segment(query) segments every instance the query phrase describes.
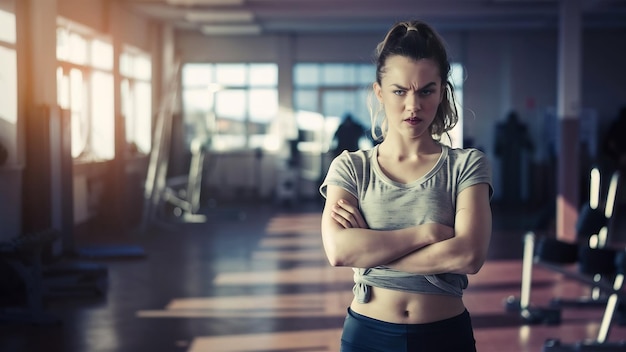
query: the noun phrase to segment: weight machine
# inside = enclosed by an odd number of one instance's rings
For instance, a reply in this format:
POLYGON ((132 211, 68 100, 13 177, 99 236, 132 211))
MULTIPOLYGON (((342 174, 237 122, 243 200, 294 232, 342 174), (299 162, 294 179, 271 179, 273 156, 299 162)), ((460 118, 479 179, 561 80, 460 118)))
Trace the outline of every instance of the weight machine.
MULTIPOLYGON (((165 215, 169 208, 173 208, 172 212, 175 217, 183 222, 202 223, 206 221, 206 216, 199 213, 204 167, 207 159, 211 138, 212 126, 201 130, 199 134, 192 142, 190 147, 191 157, 188 173, 180 176, 168 178, 168 172, 172 142, 173 137, 172 133, 175 111, 179 97, 181 64, 177 63, 169 80, 167 88, 156 119, 152 145, 144 191, 144 202, 141 228, 142 232, 165 215)), ((214 123, 214 116, 211 116, 209 123, 214 123)))
POLYGON ((624 290, 624 276, 626 272, 626 250, 611 248, 609 230, 614 214, 620 176, 618 170, 612 173, 605 200, 601 200, 600 175, 598 169, 593 169, 590 178, 590 201, 583 209, 577 225, 577 243, 570 243, 547 237, 538 237, 531 231, 524 236, 523 268, 520 298, 508 297, 505 302, 506 310, 519 312, 523 322, 529 324, 545 323, 555 325, 561 322, 561 309, 565 307, 604 307, 604 313, 598 335, 594 340, 565 344, 558 339, 548 339, 544 345, 543 352, 576 352, 591 351, 626 352, 626 342, 620 341, 614 342, 608 341, 610 328, 614 321, 616 313, 622 313, 623 309, 620 305, 626 298, 624 290), (573 300, 554 298, 548 307, 536 307, 531 305, 532 271, 534 264, 561 274, 566 278, 589 285, 591 295, 573 300), (577 269, 573 269, 571 265, 577 265, 577 269))

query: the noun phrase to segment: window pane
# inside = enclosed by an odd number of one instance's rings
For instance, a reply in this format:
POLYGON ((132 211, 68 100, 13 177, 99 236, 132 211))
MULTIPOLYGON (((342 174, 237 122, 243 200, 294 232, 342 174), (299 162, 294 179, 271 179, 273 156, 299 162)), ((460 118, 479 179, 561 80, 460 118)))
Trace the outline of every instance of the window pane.
POLYGON ((3 120, 14 125, 17 121, 17 70, 16 51, 11 49, 0 47, 0 125, 3 120))
POLYGON ((151 150, 152 121, 151 119, 152 113, 152 102, 151 100, 152 88, 150 83, 142 82, 137 82, 135 86, 135 101, 136 111, 135 120, 136 124, 135 129, 135 142, 140 152, 147 153, 151 150))
POLYGON ((135 108, 135 101, 133 97, 133 93, 130 84, 130 80, 126 79, 123 79, 120 91, 122 98, 122 114, 124 117, 124 131, 126 134, 126 143, 130 144, 135 142, 135 135, 137 134, 137 130, 135 124, 135 118, 134 114, 135 108))
POLYGON ((70 47, 69 37, 69 33, 67 29, 59 27, 57 30, 57 42, 56 47, 57 45, 56 51, 57 59, 66 61, 69 57, 70 47))
POLYGON ((323 83, 330 86, 343 85, 355 85, 355 78, 354 65, 346 64, 325 64, 323 67, 323 83))
POLYGON ((269 122, 277 115, 278 109, 278 94, 276 89, 254 89, 250 90, 249 101, 250 121, 257 122, 269 122))
POLYGON ((249 85, 252 86, 277 86, 278 78, 278 69, 276 64, 250 64, 249 85))
POLYGON ((71 69, 70 74, 70 108, 72 111, 83 112, 86 100, 86 92, 84 84, 83 75, 82 71, 78 69, 71 69))
POLYGON ((216 113, 219 118, 231 119, 241 121, 245 120, 246 106, 247 103, 245 90, 224 90, 216 93, 216 113))
POLYGON ((113 75, 97 71, 93 73, 91 83, 91 91, 95 99, 92 99, 91 120, 91 143, 92 151, 97 158, 112 159, 115 154, 114 136, 113 85, 113 75))
POLYGON ((247 68, 245 64, 215 64, 216 74, 216 82, 223 85, 230 86, 244 86, 246 83, 246 78, 247 68))
POLYGON ((79 64, 83 64, 87 63, 87 40, 80 35, 76 33, 71 33, 69 37, 69 47, 70 51, 69 52, 68 61, 79 64))
POLYGON ((93 40, 91 43, 91 62, 94 67, 109 70, 113 69, 113 48, 111 44, 100 40, 93 40))
POLYGON ((295 89, 294 96, 294 105, 296 110, 314 111, 318 111, 318 89, 295 89))
POLYGON ((212 109, 212 102, 211 93, 206 89, 185 89, 182 94, 183 106, 185 114, 206 113, 212 109))
POLYGON ((76 158, 80 156, 85 150, 88 142, 87 123, 85 120, 85 114, 80 112, 71 111, 71 124, 72 134, 71 138, 72 142, 71 149, 72 153, 72 157, 76 158))
POLYGON ((315 86, 319 85, 320 79, 319 65, 315 64, 296 64, 294 70, 294 85, 299 86, 313 85, 315 86))
POLYGON ((185 64, 182 69, 182 85, 185 87, 205 87, 214 81, 213 74, 213 66, 209 64, 185 64))
POLYGON ((352 111, 354 117, 365 127, 369 129, 371 125, 371 119, 370 112, 368 108, 369 104, 369 99, 377 99, 372 95, 372 91, 369 87, 358 90, 355 96, 355 106, 352 111))
POLYGON ((67 106, 65 107, 71 110, 72 157, 77 157, 84 151, 88 142, 88 131, 90 127, 87 115, 84 112, 84 107, 86 103, 86 92, 82 72, 77 69, 72 69, 67 80, 69 83, 69 101, 67 106))
POLYGON ((133 58, 130 54, 126 53, 122 53, 121 55, 120 53, 120 71, 121 75, 128 77, 132 77, 133 63, 133 58))
POLYGON ((364 85, 371 88, 371 84, 376 81, 376 69, 374 65, 359 65, 357 70, 357 74, 356 83, 364 85))
POLYGON ((69 109, 69 77, 64 75, 62 67, 58 67, 56 72, 57 86, 57 104, 63 109, 69 109))
POLYGON ((136 56, 134 61, 134 65, 133 69, 134 73, 134 77, 139 79, 146 80, 150 80, 152 75, 152 71, 151 62, 149 58, 144 56, 136 56))
MULTIPOLYGON (((131 117, 133 113, 133 104, 129 79, 122 79, 121 84, 121 107, 122 113, 125 118, 131 117)), ((126 130, 128 131, 128 127, 126 130)))
POLYGON ((323 92, 323 109, 322 113, 327 117, 342 117, 345 113, 354 111, 356 106, 356 101, 354 91, 332 90, 328 90, 323 92))
POLYGON ((16 43, 16 18, 15 14, 1 10, 0 11, 0 41, 8 42, 13 44, 16 43))
POLYGON ((125 126, 126 140, 129 144, 134 141, 134 136, 136 132, 135 127, 133 115, 134 107, 130 83, 129 79, 123 79, 121 83, 121 107, 123 116, 125 121, 125 126))
POLYGON ((132 87, 129 79, 123 79, 121 90, 122 96, 123 108, 125 119, 126 139, 127 143, 132 144, 136 147, 138 152, 147 154, 150 150, 151 146, 151 84, 143 82, 136 82, 132 87))

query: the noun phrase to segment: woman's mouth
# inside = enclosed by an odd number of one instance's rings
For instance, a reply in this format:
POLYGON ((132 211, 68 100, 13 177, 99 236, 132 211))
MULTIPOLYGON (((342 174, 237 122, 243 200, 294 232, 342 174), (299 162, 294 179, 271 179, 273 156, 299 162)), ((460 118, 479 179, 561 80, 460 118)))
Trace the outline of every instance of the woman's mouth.
POLYGON ((410 117, 404 120, 404 121, 411 125, 415 125, 422 121, 420 118, 416 117, 410 117))

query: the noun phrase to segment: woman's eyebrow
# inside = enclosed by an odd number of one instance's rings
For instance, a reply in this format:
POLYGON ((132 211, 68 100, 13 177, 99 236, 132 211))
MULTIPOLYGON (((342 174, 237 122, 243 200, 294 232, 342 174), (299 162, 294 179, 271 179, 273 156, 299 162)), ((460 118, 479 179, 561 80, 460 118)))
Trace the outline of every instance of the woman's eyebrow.
POLYGON ((392 87, 402 90, 407 90, 409 89, 398 84, 391 84, 391 88, 392 87))
MULTIPOLYGON (((436 82, 433 81, 418 89, 419 90, 423 90, 429 88, 430 88, 435 85, 436 85, 436 82)), ((398 84, 391 84, 391 86, 396 88, 398 89, 405 90, 409 90, 409 88, 404 87, 398 84)))
POLYGON ((422 90, 430 88, 436 85, 436 82, 432 81, 434 82, 431 82, 427 84, 423 87, 418 90, 422 90))

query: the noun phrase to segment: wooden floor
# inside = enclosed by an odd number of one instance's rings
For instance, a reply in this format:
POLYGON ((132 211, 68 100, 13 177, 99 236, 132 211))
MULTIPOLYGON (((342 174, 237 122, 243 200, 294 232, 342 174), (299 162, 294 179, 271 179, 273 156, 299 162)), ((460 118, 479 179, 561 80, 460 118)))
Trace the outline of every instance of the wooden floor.
MULTIPOLYGON (((79 244, 107 244, 119 242, 141 246, 146 252, 145 258, 90 260, 108 267, 109 286, 104 297, 70 296, 49 301, 47 311, 63 320, 61 325, 39 325, 8 323, 0 325, 0 351, 127 352, 159 351, 212 352, 226 351, 285 352, 338 351, 342 323, 351 297, 352 277, 350 269, 329 267, 323 255, 320 237, 320 204, 312 204, 300 209, 277 208, 270 205, 227 206, 206 210, 208 221, 202 224, 162 224, 140 236, 95 230, 76 239, 79 244)), ((479 274, 470 277, 470 284, 465 294, 465 301, 473 321, 478 352, 539 352, 547 339, 556 338, 569 343, 596 336, 603 311, 599 308, 563 309, 561 325, 523 325, 518 314, 505 312, 503 301, 510 295, 519 296, 521 274, 522 236, 538 214, 500 211, 494 207, 494 231, 489 260, 479 274)), ((533 275, 534 285, 532 300, 536 305, 547 304, 552 297, 578 297, 586 293, 586 288, 540 268, 536 268, 533 275)), ((610 337, 612 341, 626 339, 626 328, 614 324, 610 337)))

